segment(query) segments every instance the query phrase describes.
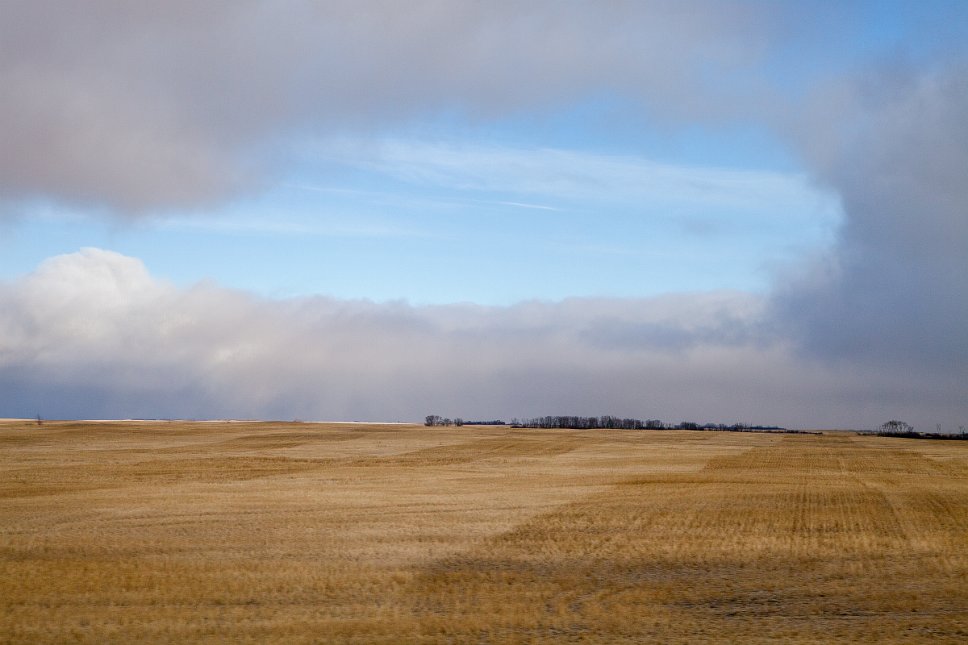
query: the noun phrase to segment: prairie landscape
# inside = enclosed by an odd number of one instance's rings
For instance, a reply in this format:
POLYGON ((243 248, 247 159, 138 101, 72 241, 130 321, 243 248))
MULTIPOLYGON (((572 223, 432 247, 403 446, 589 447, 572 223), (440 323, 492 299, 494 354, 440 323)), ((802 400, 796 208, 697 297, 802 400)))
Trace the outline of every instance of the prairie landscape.
POLYGON ((968 451, 965 442, 936 442, 861 436, 846 432, 805 435, 671 431, 588 431, 311 423, 47 422, 0 422, 0 641, 7 643, 254 642, 319 643, 766 642, 966 642, 968 634, 968 451))

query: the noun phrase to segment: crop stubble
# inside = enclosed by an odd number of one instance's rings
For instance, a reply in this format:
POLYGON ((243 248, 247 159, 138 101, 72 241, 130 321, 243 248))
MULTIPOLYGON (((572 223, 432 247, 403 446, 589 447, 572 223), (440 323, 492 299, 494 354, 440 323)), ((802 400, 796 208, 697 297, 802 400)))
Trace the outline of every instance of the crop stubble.
POLYGON ((959 442, 919 442, 836 433, 817 436, 649 431, 569 431, 322 424, 52 423, 0 423, 0 641, 5 642, 528 642, 964 642, 968 637, 968 450, 959 442))

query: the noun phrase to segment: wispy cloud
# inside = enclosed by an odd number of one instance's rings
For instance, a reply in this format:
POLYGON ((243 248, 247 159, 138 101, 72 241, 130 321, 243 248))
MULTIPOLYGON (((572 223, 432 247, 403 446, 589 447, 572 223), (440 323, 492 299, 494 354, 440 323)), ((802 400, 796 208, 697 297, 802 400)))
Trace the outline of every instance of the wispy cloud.
POLYGON ((497 204, 516 207, 519 208, 540 210, 555 211, 562 210, 559 208, 546 205, 507 201, 498 201, 497 204))
POLYGON ((545 148, 529 149, 468 143, 463 145, 396 139, 375 146, 372 142, 333 141, 315 146, 316 153, 328 161, 348 165, 409 183, 456 191, 529 197, 533 199, 501 199, 500 204, 547 210, 560 209, 562 204, 619 204, 637 209, 654 209, 670 217, 689 217, 698 212, 712 218, 714 212, 725 218, 758 218, 775 222, 797 218, 824 219, 832 227, 840 212, 837 196, 818 188, 805 174, 755 170, 740 170, 661 163, 643 157, 598 154, 584 151, 545 148))
POLYGON ((428 237, 427 233, 395 224, 375 222, 368 223, 357 216, 341 218, 329 213, 299 218, 274 217, 261 213, 257 216, 241 217, 235 214, 225 217, 172 217, 159 220, 153 225, 162 229, 189 231, 200 231, 224 234, 249 235, 332 237, 364 237, 399 238, 428 237))

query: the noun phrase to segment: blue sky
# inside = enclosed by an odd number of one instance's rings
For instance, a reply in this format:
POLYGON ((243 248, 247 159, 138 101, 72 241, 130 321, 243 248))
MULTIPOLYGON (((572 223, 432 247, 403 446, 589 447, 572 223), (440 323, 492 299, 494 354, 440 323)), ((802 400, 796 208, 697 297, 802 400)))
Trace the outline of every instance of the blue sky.
POLYGON ((964 365, 934 359, 962 355, 968 342, 955 321, 967 311, 964 263, 955 250, 966 239, 961 171, 968 5, 958 2, 773 3, 769 2, 513 3, 347 3, 178 3, 124 7, 93 1, 0 7, 0 77, 11 98, 0 112, 0 303, 0 380, 7 385, 6 414, 78 416, 258 416, 413 420, 431 412, 481 417, 611 413, 805 425, 872 425, 886 415, 957 426, 965 416, 964 365), (512 369, 518 340, 532 334, 534 375, 512 369), (300 346, 317 359, 290 370, 271 348, 300 346), (721 379, 759 364, 787 389, 777 393, 753 376, 721 379), (401 385, 389 379, 408 365, 440 379, 401 385), (220 301, 248 310, 253 325, 221 319, 220 301), (125 356, 149 354, 167 347, 132 380, 125 356), (324 397, 307 384, 333 380, 338 370, 355 374, 324 397), (70 284, 77 312, 50 299, 54 285, 70 284), (895 377, 901 368, 923 378, 919 388, 895 377), (662 391, 669 401, 643 410, 650 393, 662 391), (913 318, 892 315, 912 301, 919 307, 913 318), (612 388, 613 375, 630 369, 627 386, 612 388), (379 346, 364 368, 346 366, 379 346), (576 301, 604 312, 586 319, 576 301), (415 345, 440 362, 408 354, 415 345), (56 322, 36 318, 53 307, 56 322), (370 322, 346 328, 346 317, 370 322))
POLYGON ((813 185, 802 172, 724 165, 704 166, 657 162, 648 157, 600 153, 587 150, 497 145, 480 140, 434 141, 387 139, 368 143, 377 149, 361 157, 358 142, 312 146, 299 168, 258 195, 237 199, 204 212, 173 213, 134 222, 88 215, 46 204, 27 221, 13 224, 11 248, 2 261, 9 277, 29 271, 44 258, 88 246, 108 248, 143 259, 154 273, 185 287, 203 278, 270 296, 321 294, 346 298, 403 299, 421 304, 469 301, 484 304, 508 304, 530 298, 558 299, 570 296, 647 296, 670 292, 721 289, 765 290, 775 265, 830 243, 839 215, 836 196, 813 185))

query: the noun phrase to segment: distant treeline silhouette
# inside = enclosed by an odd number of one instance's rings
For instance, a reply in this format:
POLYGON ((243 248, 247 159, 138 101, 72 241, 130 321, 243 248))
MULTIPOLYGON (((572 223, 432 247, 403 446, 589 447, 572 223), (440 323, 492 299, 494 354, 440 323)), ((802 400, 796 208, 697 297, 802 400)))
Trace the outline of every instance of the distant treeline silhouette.
POLYGON ((453 420, 434 415, 427 415, 425 426, 442 425, 509 425, 516 428, 566 429, 582 429, 674 430, 753 432, 778 432, 794 434, 821 434, 795 430, 790 430, 777 426, 755 425, 743 423, 724 424, 720 423, 700 423, 686 421, 675 423, 667 423, 658 419, 641 420, 634 418, 624 418, 610 415, 585 417, 565 415, 536 417, 528 419, 513 418, 509 424, 502 420, 480 421, 464 421, 460 419, 453 420))
POLYGON ((586 429, 673 430, 756 431, 784 431, 785 429, 778 426, 753 425, 744 423, 723 424, 719 423, 709 423, 701 424, 694 422, 685 421, 677 423, 667 423, 658 419, 652 419, 642 420, 634 418, 626 418, 607 415, 595 417, 569 416, 545 416, 522 420, 516 419, 512 420, 511 425, 515 427, 537 428, 586 429))
POLYGON ((958 427, 960 431, 958 434, 950 433, 942 433, 940 423, 938 426, 938 432, 934 433, 916 431, 912 426, 903 421, 895 420, 891 420, 881 425, 878 430, 860 433, 862 434, 870 434, 883 437, 922 439, 949 440, 968 440, 968 434, 963 426, 958 427))
POLYGON ((968 434, 962 433, 957 434, 951 433, 931 433, 912 431, 897 433, 876 431, 870 432, 863 432, 859 434, 870 434, 882 437, 906 438, 915 439, 950 440, 968 440, 968 434))

